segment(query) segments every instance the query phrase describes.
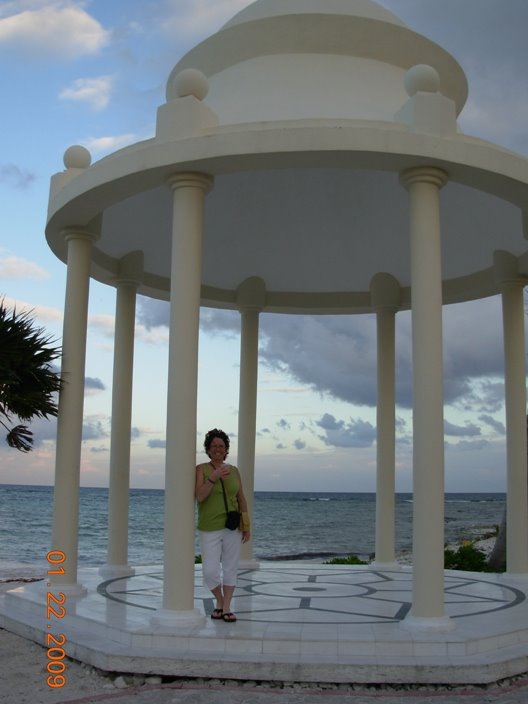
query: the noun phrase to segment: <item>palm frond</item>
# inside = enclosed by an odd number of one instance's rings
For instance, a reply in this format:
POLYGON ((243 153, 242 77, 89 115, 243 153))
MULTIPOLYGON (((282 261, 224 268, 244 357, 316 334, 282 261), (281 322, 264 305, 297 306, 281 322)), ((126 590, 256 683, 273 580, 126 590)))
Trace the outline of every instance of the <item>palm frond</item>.
MULTIPOLYGON (((55 342, 40 328, 36 327, 29 312, 17 313, 16 308, 9 312, 1 299, 0 304, 0 416, 10 422, 13 416, 27 422, 35 418, 46 418, 57 415, 58 411, 56 394, 61 390, 61 376, 52 364, 60 357, 60 349, 51 345, 55 342)), ((10 446, 23 451, 31 450, 32 433, 24 424, 11 429, 6 439, 10 446)))
POLYGON ((28 452, 32 450, 33 444, 33 436, 31 431, 26 426, 18 425, 9 430, 6 437, 9 446, 23 452, 28 452))

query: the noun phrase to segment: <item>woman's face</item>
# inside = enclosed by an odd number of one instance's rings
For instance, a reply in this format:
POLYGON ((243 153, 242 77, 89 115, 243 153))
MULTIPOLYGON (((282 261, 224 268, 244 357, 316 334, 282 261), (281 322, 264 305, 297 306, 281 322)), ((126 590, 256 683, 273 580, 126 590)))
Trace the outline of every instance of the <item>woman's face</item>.
POLYGON ((221 438, 215 437, 212 441, 209 448, 208 454, 210 458, 214 461, 224 460, 226 456, 226 446, 224 442, 221 438))

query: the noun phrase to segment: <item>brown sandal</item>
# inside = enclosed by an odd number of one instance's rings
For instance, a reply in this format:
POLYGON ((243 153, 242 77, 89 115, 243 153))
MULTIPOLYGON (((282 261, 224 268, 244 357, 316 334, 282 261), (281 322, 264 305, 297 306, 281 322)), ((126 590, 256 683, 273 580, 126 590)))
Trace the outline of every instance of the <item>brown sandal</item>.
POLYGON ((222 620, 223 616, 223 610, 219 608, 215 608, 211 614, 211 619, 216 620, 222 620))
POLYGON ((223 621, 228 623, 232 623, 236 622, 237 619, 234 613, 230 612, 227 612, 222 614, 223 621))

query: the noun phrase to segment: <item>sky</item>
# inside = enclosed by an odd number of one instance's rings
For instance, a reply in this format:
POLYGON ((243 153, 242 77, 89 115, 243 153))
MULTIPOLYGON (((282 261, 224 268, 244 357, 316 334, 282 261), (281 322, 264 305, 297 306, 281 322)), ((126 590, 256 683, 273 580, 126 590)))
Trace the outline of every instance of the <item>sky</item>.
MULTIPOLYGON (((93 162, 119 148, 153 136, 157 107, 165 102, 165 83, 174 64, 194 45, 219 29, 233 14, 251 3, 246 0, 0 0, 0 296, 19 310, 31 310, 36 323, 60 347, 67 267, 47 247, 44 232, 50 176, 63 170, 63 154, 70 145, 81 144, 90 150, 93 162)), ((365 492, 375 491, 376 443, 375 317, 371 316, 290 316, 265 314, 261 316, 255 490, 365 492)), ((462 66, 469 80, 469 98, 458 122, 462 131, 528 156, 528 2, 524 0, 381 0, 380 4, 452 53, 462 66)), ((500 299, 493 298, 444 308, 445 454, 446 491, 505 491, 506 474, 502 328, 500 299)), ((139 296, 137 308, 132 438, 131 487, 162 488, 164 484, 168 305, 139 296)), ((108 486, 115 290, 91 281, 81 477, 82 486, 108 486)), ((210 427, 222 427, 232 437, 230 460, 236 464, 240 328, 238 313, 202 308, 199 365, 197 461, 203 461, 202 438, 210 427)), ((397 314, 397 409, 396 490, 412 490, 412 413, 410 313, 397 314)), ((0 441, 0 483, 53 485, 56 420, 33 422, 35 450, 21 454, 0 441)))

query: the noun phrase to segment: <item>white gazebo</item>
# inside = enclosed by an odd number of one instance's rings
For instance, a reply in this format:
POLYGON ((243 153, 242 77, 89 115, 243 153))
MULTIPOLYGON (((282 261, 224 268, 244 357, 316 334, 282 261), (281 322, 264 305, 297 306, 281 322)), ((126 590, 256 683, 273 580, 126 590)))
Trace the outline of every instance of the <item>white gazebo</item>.
MULTIPOLYGON (((135 303, 137 293, 170 301, 170 343, 168 380, 163 604, 151 622, 176 627, 197 623, 204 617, 194 606, 194 471, 196 452, 197 362, 200 306, 237 309, 241 316, 241 355, 238 458, 251 506, 254 482, 259 313, 377 314, 378 359, 376 567, 396 570, 394 530, 395 414, 395 315, 411 308, 413 336, 413 476, 414 516, 412 608, 404 624, 410 629, 449 631, 454 623, 444 610, 444 459, 442 370, 442 305, 500 294, 503 300, 507 431, 508 574, 528 576, 528 511, 526 465, 526 410, 523 288, 528 278, 528 161, 515 153, 461 133, 456 124, 469 90, 463 70, 450 54, 371 0, 257 0, 179 60, 168 79, 167 102, 158 108, 155 137, 115 152, 93 164, 85 148, 70 146, 64 158, 66 170, 52 177, 46 234, 51 250, 68 266, 61 373, 66 381, 60 397, 52 549, 67 554, 65 574, 54 577, 54 586, 73 597, 84 590, 77 571, 78 505, 89 278, 117 288, 110 473, 109 548, 105 577, 134 574, 127 557, 127 536, 135 303)), ((256 566, 249 547, 244 562, 256 566)))

